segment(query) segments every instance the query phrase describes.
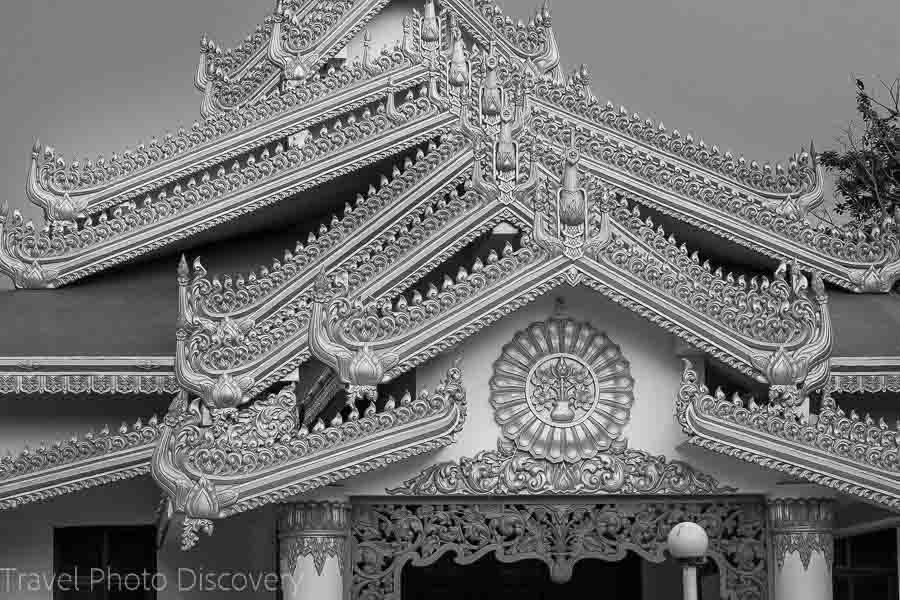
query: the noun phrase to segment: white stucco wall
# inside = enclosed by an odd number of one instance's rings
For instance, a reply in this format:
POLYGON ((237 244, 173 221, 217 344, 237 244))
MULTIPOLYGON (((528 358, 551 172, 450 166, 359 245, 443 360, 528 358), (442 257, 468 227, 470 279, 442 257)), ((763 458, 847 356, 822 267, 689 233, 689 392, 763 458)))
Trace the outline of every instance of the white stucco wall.
POLYGON ((493 373, 493 364, 500 356, 502 348, 519 331, 536 321, 542 321, 552 315, 556 298, 564 298, 567 316, 589 322, 618 345, 630 363, 635 397, 628 434, 629 447, 687 461, 700 470, 716 477, 720 483, 737 487, 741 493, 763 493, 772 488, 778 479, 775 475, 739 461, 686 446, 684 435, 674 417, 674 404, 681 380, 681 360, 675 355, 676 338, 659 327, 608 300, 592 290, 565 286, 495 323, 467 340, 450 352, 440 356, 418 369, 417 386, 433 389, 450 366, 455 356, 460 354, 462 375, 468 403, 468 419, 457 443, 431 454, 417 457, 378 472, 366 474, 343 483, 349 495, 383 495, 386 488, 395 487, 433 463, 471 456, 482 450, 495 449, 500 432, 489 401, 489 381, 493 373))

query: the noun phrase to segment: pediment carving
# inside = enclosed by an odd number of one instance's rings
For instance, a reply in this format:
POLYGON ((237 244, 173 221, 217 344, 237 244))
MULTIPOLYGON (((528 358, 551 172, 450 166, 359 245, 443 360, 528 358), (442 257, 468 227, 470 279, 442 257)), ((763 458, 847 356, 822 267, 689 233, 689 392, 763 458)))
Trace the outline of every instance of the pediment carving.
POLYGON ((543 321, 534 322, 519 332, 502 348, 490 381, 490 400, 501 435, 496 450, 483 450, 474 456, 433 464, 386 493, 394 495, 436 496, 453 495, 654 494, 705 495, 737 492, 735 488, 720 485, 714 477, 697 471, 687 463, 627 447, 626 431, 634 399, 630 367, 619 346, 591 324, 557 314, 543 321))

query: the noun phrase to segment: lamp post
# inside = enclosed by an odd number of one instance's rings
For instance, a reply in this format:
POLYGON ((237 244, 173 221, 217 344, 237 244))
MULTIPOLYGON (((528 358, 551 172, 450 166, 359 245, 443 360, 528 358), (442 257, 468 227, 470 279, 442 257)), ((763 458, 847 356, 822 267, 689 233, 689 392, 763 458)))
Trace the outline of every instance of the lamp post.
POLYGON ((697 575, 697 567, 703 564, 709 540, 705 530, 698 524, 691 522, 682 522, 673 527, 668 536, 668 546, 670 554, 681 563, 683 570, 683 600, 698 600, 697 575))

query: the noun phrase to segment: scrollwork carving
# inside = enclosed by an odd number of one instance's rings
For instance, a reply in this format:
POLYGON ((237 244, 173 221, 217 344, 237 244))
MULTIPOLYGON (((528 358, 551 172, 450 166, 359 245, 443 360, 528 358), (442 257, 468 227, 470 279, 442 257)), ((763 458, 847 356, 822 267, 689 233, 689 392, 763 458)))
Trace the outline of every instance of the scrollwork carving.
MULTIPOLYGON (((389 401, 381 411, 367 410, 364 415, 344 419, 340 414, 328 425, 319 420, 311 429, 299 424, 294 393, 290 387, 238 409, 226 408, 209 409, 200 399, 191 400, 183 393, 174 403, 166 417, 151 465, 153 477, 171 500, 174 512, 184 514, 195 534, 198 529, 195 524, 222 518, 270 503, 446 445, 453 441, 465 418, 465 397, 459 370, 454 366, 434 392, 423 391, 404 405, 389 401)), ((187 536, 193 543, 197 536, 187 536)))
POLYGON ((528 453, 516 450, 510 443, 500 441, 496 451, 483 451, 470 458, 444 462, 430 466, 398 487, 386 491, 393 495, 437 496, 456 495, 533 495, 574 494, 635 494, 640 495, 663 494, 689 495, 735 493, 735 488, 720 485, 713 477, 699 472, 683 461, 670 461, 663 456, 654 456, 642 450, 627 449, 619 453, 604 452, 575 463, 554 463, 534 457, 528 453))
POLYGON ((747 404, 738 394, 729 399, 721 389, 712 394, 700 383, 689 361, 685 361, 682 383, 676 401, 675 414, 691 444, 853 495, 895 509, 900 507, 900 434, 881 419, 876 422, 870 415, 860 416, 853 410, 848 416, 829 395, 824 398, 819 412, 805 420, 783 403, 773 402, 758 404, 752 400, 747 404))
POLYGON ((564 582, 571 577, 573 565, 580 560, 590 558, 612 561, 620 560, 630 551, 651 562, 664 562, 667 532, 679 522, 689 519, 703 526, 711 540, 708 555, 719 567, 721 596, 757 600, 766 598, 766 569, 763 510, 758 504, 733 502, 645 503, 613 503, 548 505, 532 504, 382 504, 363 507, 352 529, 353 565, 351 596, 354 600, 399 600, 401 570, 407 564, 415 566, 429 564, 443 554, 452 553, 457 564, 469 564, 490 553, 503 563, 535 558, 547 563, 553 581, 564 582))

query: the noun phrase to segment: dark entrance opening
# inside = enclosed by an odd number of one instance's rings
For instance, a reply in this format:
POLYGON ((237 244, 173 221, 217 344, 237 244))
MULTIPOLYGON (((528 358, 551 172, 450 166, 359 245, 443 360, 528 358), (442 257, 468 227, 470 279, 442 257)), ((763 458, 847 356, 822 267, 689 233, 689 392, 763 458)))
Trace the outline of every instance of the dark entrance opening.
POLYGON ((631 553, 619 562, 608 562, 597 559, 584 559, 575 564, 571 579, 564 583, 553 583, 548 566, 540 560, 523 560, 511 563, 499 562, 492 553, 469 565, 456 565, 453 553, 448 553, 431 565, 423 567, 405 566, 401 578, 401 600, 595 600, 599 596, 621 600, 642 600, 641 558, 631 553))

